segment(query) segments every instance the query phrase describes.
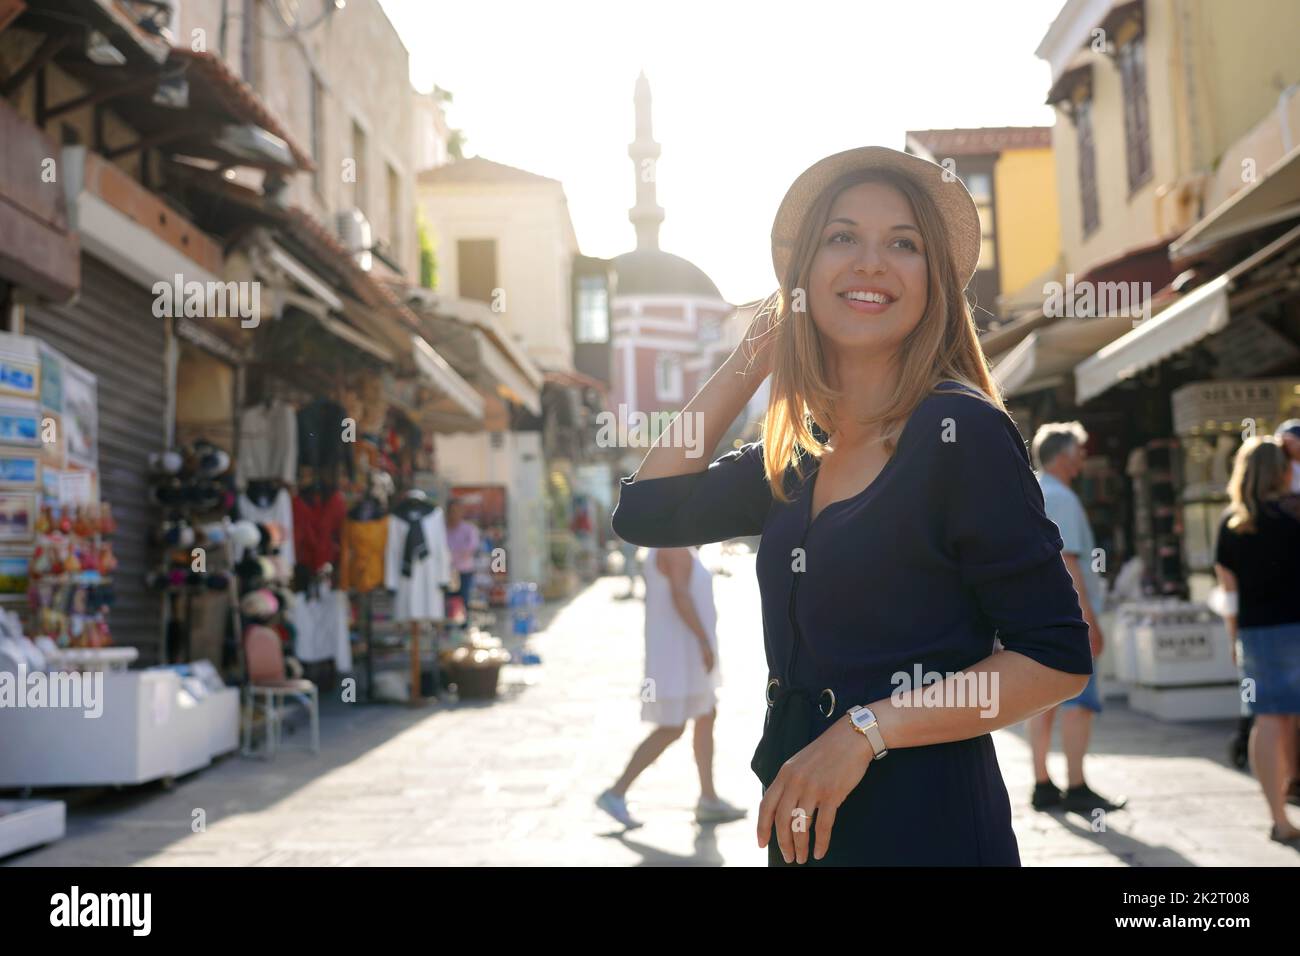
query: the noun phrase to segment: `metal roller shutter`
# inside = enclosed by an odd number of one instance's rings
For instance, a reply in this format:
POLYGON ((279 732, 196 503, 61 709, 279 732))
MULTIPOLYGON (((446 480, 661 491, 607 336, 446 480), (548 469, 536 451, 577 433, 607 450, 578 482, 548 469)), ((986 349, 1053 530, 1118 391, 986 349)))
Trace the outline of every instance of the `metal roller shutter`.
POLYGON ((165 447, 165 321, 152 315, 153 294, 88 256, 84 256, 80 299, 70 307, 27 309, 26 333, 40 338, 97 376, 99 415, 99 457, 101 497, 110 503, 119 527, 112 540, 119 565, 114 577, 117 600, 109 618, 115 644, 139 647, 141 665, 161 661, 161 597, 145 588, 144 577, 154 562, 147 536, 161 519, 160 511, 149 502, 148 455, 165 447))

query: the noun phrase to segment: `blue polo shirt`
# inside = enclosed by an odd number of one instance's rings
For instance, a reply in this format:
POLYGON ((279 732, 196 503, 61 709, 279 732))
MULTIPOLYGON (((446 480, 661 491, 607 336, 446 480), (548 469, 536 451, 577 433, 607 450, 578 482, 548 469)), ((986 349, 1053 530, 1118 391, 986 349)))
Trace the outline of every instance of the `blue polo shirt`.
POLYGON ((1095 544, 1094 535, 1081 501, 1072 489, 1050 473, 1040 472, 1037 476, 1042 489, 1046 515, 1057 525, 1063 544, 1062 553, 1076 555, 1081 568, 1088 599, 1095 614, 1100 615, 1105 607, 1106 586, 1103 577, 1093 569, 1095 544))

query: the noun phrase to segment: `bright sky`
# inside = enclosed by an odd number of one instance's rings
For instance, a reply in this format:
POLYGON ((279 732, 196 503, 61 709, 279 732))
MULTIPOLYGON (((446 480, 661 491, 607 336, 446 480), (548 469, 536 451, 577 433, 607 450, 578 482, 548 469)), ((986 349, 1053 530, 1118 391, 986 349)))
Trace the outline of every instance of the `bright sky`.
POLYGON ((634 135, 633 89, 639 69, 645 68, 652 89, 654 134, 663 148, 657 169, 658 203, 666 209, 660 247, 690 259, 711 276, 729 302, 749 301, 775 289, 768 238, 776 207, 795 176, 819 158, 843 149, 874 143, 902 149, 906 129, 1053 124, 1055 114, 1043 104, 1050 81, 1048 65, 1032 53, 1061 5, 1060 0, 999 0, 995 5, 958 0, 785 0, 689 0, 603 0, 591 2, 380 0, 411 54, 411 79, 418 90, 430 90, 435 83, 454 94, 448 122, 466 133, 466 152, 562 180, 582 253, 609 258, 635 246, 627 211, 634 203, 634 169, 626 150, 634 135))

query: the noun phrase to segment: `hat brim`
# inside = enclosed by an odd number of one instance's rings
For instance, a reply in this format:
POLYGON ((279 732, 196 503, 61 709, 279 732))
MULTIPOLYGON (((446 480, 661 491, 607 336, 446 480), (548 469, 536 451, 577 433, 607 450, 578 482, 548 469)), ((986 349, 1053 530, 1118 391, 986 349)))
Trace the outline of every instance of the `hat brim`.
POLYGON ((906 176, 931 197, 947 229, 957 276, 964 290, 972 279, 978 265, 982 230, 975 203, 961 180, 944 167, 923 158, 881 146, 867 146, 844 151, 824 158, 811 166, 797 177, 778 208, 771 234, 773 266, 779 282, 784 282, 798 234, 809 209, 822 192, 843 175, 860 170, 892 170, 906 176))

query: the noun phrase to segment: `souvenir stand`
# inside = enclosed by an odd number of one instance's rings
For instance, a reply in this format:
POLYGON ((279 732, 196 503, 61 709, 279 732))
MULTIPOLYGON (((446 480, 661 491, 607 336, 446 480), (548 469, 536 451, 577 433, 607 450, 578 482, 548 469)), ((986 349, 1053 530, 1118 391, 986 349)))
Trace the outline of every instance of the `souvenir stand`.
MULTIPOLYGON (((6 393, 0 413, 0 473, 0 537, 4 542, 4 613, 0 617, 0 671, 21 694, 39 686, 77 688, 78 694, 46 699, 40 706, 0 706, 0 788, 127 785, 172 778, 207 765, 216 755, 233 749, 237 731, 237 692, 225 687, 210 666, 183 673, 166 669, 127 670, 138 654, 135 648, 112 646, 111 611, 115 601, 112 506, 98 496, 98 403, 95 377, 35 337, 5 334, 0 340, 0 390, 6 393)), ((52 819, 27 808, 0 818, 7 824, 19 819, 39 820, 45 834, 52 819)), ((13 848, 12 833, 0 837, 3 847, 13 848)))
MULTIPOLYGON (((292 543, 293 586, 281 627, 287 651, 302 664, 306 678, 330 687, 344 673, 365 679, 364 700, 396 699, 416 703, 438 692, 437 649, 447 624, 441 587, 449 582, 442 490, 428 477, 432 448, 417 418, 425 387, 393 377, 381 360, 334 337, 319 335, 316 321, 291 311, 260 332, 239 424, 236 472, 241 495, 256 480, 272 482, 289 503, 279 506, 284 541, 292 543), (422 492, 427 500, 406 508, 422 492)), ((275 524, 275 497, 264 491, 259 522, 275 524)), ((343 698, 355 699, 348 685, 343 698)))

